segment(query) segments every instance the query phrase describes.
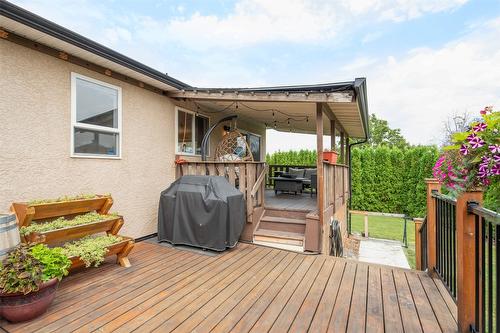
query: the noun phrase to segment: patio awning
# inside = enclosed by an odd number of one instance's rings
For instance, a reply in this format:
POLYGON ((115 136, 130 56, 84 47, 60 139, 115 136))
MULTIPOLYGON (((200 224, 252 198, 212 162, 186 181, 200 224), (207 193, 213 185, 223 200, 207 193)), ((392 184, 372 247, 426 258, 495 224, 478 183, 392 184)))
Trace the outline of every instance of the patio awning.
POLYGON ((354 138, 365 138, 368 134, 368 113, 366 99, 366 80, 362 78, 352 81, 326 84, 255 88, 186 88, 179 91, 168 92, 168 96, 191 103, 194 108, 211 113, 217 113, 223 116, 237 114, 239 118, 266 124, 268 128, 273 128, 280 131, 312 134, 316 133, 316 105, 320 102, 327 117, 323 117, 325 135, 331 134, 330 120, 335 120, 337 128, 354 138))

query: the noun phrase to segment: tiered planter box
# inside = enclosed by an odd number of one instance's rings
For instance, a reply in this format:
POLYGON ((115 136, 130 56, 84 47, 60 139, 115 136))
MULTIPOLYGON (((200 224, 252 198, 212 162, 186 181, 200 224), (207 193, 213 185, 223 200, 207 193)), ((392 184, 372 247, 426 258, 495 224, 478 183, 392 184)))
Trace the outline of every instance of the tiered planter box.
MULTIPOLYGON (((23 242, 45 243, 49 245, 59 244, 91 235, 104 232, 110 235, 116 235, 123 238, 123 240, 109 246, 106 256, 117 255, 117 263, 124 267, 130 267, 130 263, 127 257, 134 245, 133 238, 117 235, 124 222, 122 216, 117 216, 106 220, 38 233, 32 233, 21 238, 23 242)), ((61 217, 65 217, 69 218, 94 211, 105 216, 108 213, 113 203, 112 197, 106 196, 98 196, 95 198, 60 202, 44 203, 31 205, 28 203, 13 203, 11 209, 16 215, 19 227, 28 226, 33 222, 38 223, 43 223, 61 217)), ((73 257, 71 269, 83 266, 85 264, 77 257, 73 257)))

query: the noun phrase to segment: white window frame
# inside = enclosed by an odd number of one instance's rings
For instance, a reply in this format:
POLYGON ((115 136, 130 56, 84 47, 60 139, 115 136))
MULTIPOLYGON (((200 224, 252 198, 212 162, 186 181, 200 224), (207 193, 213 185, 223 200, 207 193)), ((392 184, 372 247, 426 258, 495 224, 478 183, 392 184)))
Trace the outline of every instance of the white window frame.
POLYGON ((76 73, 72 72, 71 75, 71 133, 70 156, 76 158, 114 159, 122 159, 122 91, 121 87, 117 86, 76 73), (117 120, 118 128, 114 128, 77 122, 76 111, 76 79, 84 80, 99 85, 116 90, 118 94, 117 109, 117 120), (74 149, 75 147, 75 128, 85 129, 107 133, 118 134, 118 155, 93 154, 89 154, 75 153, 74 149))
MULTIPOLYGON (((180 107, 175 106, 175 152, 177 155, 190 156, 201 156, 201 154, 196 154, 196 130, 195 126, 196 116, 202 117, 208 119, 208 129, 211 125, 211 121, 210 117, 206 115, 199 112, 196 112, 180 107), (194 153, 182 152, 178 150, 178 129, 179 111, 191 114, 193 115, 192 119, 192 124, 193 136, 192 140, 193 148, 194 153)), ((210 141, 208 143, 207 157, 210 156, 210 141)))

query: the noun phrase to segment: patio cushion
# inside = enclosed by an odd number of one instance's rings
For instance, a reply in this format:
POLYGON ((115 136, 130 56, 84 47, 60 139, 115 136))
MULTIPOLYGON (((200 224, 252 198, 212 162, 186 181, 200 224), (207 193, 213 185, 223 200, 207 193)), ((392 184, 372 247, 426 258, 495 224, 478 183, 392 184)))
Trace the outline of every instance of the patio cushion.
POLYGON ((305 169, 304 175, 304 179, 305 178, 310 180, 312 175, 315 174, 317 174, 317 169, 315 168, 308 168, 310 169, 305 169))
POLYGON ((289 168, 288 174, 289 172, 289 174, 298 178, 304 178, 304 172, 305 170, 303 169, 289 168))

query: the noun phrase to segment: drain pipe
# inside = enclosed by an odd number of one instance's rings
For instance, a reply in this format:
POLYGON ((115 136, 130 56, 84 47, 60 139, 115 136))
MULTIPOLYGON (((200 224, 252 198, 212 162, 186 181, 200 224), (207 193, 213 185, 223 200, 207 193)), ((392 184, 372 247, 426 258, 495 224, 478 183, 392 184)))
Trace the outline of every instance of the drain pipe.
POLYGON ((351 234, 351 216, 350 211, 352 208, 352 157, 352 151, 351 151, 353 146, 362 144, 367 142, 368 138, 366 137, 362 140, 351 144, 350 143, 348 147, 349 153, 349 192, 348 213, 348 233, 351 234))

